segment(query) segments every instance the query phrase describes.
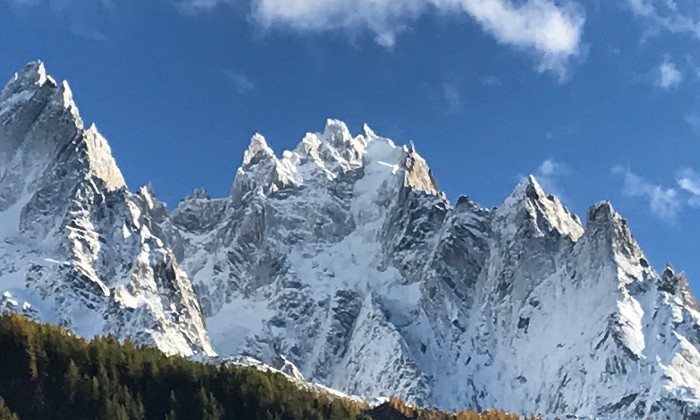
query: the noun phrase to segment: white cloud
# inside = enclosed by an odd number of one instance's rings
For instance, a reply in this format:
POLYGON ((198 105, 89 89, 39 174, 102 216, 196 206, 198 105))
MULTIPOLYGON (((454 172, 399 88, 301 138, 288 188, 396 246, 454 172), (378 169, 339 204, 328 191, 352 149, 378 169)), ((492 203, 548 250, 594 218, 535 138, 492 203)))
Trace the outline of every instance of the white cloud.
POLYGON ((700 135, 700 116, 699 116, 695 114, 688 114, 684 116, 684 119, 695 133, 699 135, 700 135))
POLYGON ((496 76, 492 75, 484 77, 480 78, 480 82, 483 86, 490 87, 495 87, 500 86, 502 85, 502 81, 496 76))
POLYGON ((455 112, 461 107, 462 103, 462 99, 460 89, 458 83, 450 82, 444 82, 442 88, 443 92, 443 96, 445 100, 450 111, 455 112))
POLYGON ((663 89, 668 89, 677 88, 681 83, 683 79, 683 75, 677 68, 675 64, 667 59, 665 59, 659 66, 657 70, 658 71, 657 78, 656 82, 657 86, 663 89))
POLYGON ((679 0, 626 0, 629 9, 637 16, 643 19, 650 25, 648 29, 656 32, 663 31, 680 34, 688 34, 700 38, 700 10, 694 0, 689 1, 679 0))
POLYGON ((238 71, 228 70, 223 70, 222 74, 230 81, 237 93, 241 94, 245 94, 250 92, 255 89, 255 85, 251 79, 247 75, 243 73, 238 71))
POLYGON ((500 43, 532 51, 540 57, 540 70, 551 71, 563 74, 569 61, 581 53, 581 38, 585 19, 581 8, 572 4, 564 5, 547 0, 529 0, 515 4, 509 0, 431 0, 440 9, 460 9, 468 14, 478 22, 486 32, 490 33, 500 43))
POLYGON ((526 0, 520 1, 502 0, 281 0, 252 0, 253 18, 264 27, 282 26, 301 31, 345 30, 351 32, 368 29, 379 44, 390 47, 394 45, 397 35, 408 27, 411 22, 421 15, 431 10, 436 10, 442 13, 467 14, 500 43, 530 52, 538 58, 540 71, 549 71, 564 76, 570 62, 581 54, 582 35, 585 18, 581 7, 570 3, 555 2, 551 0, 526 0))
POLYGON ((232 4, 237 0, 178 0, 175 4, 178 10, 184 13, 189 14, 195 14, 203 11, 207 11, 215 8, 218 6, 225 4, 232 4))
POLYGON ((679 187, 684 191, 690 194, 690 198, 688 199, 688 203, 691 207, 700 208, 700 174, 689 168, 684 168, 678 172, 676 179, 679 187))
POLYGON ((253 17, 259 23, 265 27, 280 25, 303 31, 320 31, 341 29, 356 33, 360 29, 372 32, 377 42, 382 45, 389 47, 394 45, 396 34, 406 29, 406 25, 413 19, 426 11, 428 4, 427 0, 273 0, 252 0, 253 17))
POLYGON ((548 160, 543 161, 539 167, 538 172, 544 176, 551 176, 556 174, 566 169, 564 165, 550 159, 546 159, 548 160))
MULTIPOLYGON (((499 43, 527 52, 536 58, 539 71, 553 73, 563 78, 572 62, 583 55, 582 38, 585 19, 584 8, 573 0, 170 0, 182 13, 193 14, 213 9, 221 5, 244 4, 250 8, 252 21, 268 29, 283 27, 299 31, 315 32, 334 30, 342 30, 354 35, 368 30, 379 44, 388 47, 394 46, 397 35, 406 30, 417 19, 426 13, 435 12, 439 15, 467 15, 499 43)), ((79 11, 87 7, 91 8, 111 6, 114 0, 5 0, 13 6, 34 6, 47 4, 56 9, 69 9, 79 11)))
POLYGON ((562 177, 569 175, 570 171, 569 167, 565 164, 556 161, 552 159, 545 159, 539 166, 534 175, 544 190, 549 193, 554 194, 562 200, 565 200, 565 195, 560 183, 562 177))
POLYGON ((613 168, 612 173, 623 176, 622 195, 629 197, 636 197, 648 200, 650 208, 654 215, 663 220, 669 222, 674 222, 682 206, 682 201, 676 189, 672 188, 666 188, 661 185, 652 183, 629 169, 618 166, 613 168))
MULTIPOLYGON (((537 167, 536 171, 532 174, 546 193, 555 195, 562 201, 567 201, 564 190, 561 186, 561 180, 572 172, 569 166, 565 164, 552 159, 546 159, 537 167)), ((527 177, 520 173, 517 177, 520 182, 524 181, 527 177)))
POLYGON ((110 11, 114 8, 114 4, 113 0, 6 0, 10 7, 19 9, 28 8, 41 8, 52 12, 73 34, 90 40, 101 41, 106 39, 105 35, 100 29, 100 19, 105 13, 110 11))

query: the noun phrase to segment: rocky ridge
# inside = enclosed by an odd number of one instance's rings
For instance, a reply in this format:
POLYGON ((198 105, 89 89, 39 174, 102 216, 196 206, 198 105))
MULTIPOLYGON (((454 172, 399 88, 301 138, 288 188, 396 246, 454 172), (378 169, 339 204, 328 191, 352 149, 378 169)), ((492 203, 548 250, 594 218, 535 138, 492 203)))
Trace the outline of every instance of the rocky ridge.
POLYGON ((464 196, 452 205, 440 190, 428 166, 412 146, 399 146, 368 129, 354 137, 341 121, 329 120, 323 132, 307 134, 295 149, 276 155, 261 135, 253 135, 228 197, 214 198, 199 189, 170 211, 146 188, 130 193, 105 141, 94 126, 84 129, 67 83, 57 84, 38 62, 32 63, 10 81, 0 96, 0 254, 1 306, 46 321, 61 323, 83 336, 109 333, 156 345, 167 352, 204 357, 251 356, 270 364, 281 359, 291 372, 338 390, 359 396, 397 395, 413 403, 450 409, 498 407, 523 413, 570 414, 600 418, 694 418, 700 414, 700 316, 684 275, 667 266, 660 274, 652 268, 631 233, 626 221, 605 201, 590 207, 585 225, 532 177, 525 179, 497 209, 485 209, 464 196))

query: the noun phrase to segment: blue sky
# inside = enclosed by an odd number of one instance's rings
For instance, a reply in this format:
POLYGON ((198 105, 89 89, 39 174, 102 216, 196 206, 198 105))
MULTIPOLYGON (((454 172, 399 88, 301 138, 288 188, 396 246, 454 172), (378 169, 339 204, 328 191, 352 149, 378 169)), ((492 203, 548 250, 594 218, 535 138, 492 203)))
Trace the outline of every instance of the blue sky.
POLYGON ((691 0, 516 0, 0 0, 0 77, 8 78, 27 61, 40 58, 56 78, 69 80, 85 121, 94 121, 107 138, 131 188, 151 182, 159 197, 172 205, 196 187, 206 186, 214 196, 226 195, 251 134, 261 132, 276 151, 294 147, 306 131, 322 131, 326 117, 341 118, 357 133, 365 121, 378 133, 404 144, 412 139, 452 201, 464 193, 486 206, 497 206, 525 173, 534 173, 548 190, 557 194, 584 219, 587 206, 606 198, 628 219, 637 239, 658 269, 668 262, 687 272, 696 291, 700 290, 698 239, 700 232, 700 11, 691 0))

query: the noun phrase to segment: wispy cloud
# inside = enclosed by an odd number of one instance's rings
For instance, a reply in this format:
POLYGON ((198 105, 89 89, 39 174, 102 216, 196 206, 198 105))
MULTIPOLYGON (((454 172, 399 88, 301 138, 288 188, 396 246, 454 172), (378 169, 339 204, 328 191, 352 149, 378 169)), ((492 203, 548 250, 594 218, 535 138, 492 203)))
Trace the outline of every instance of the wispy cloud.
POLYGON ((667 58, 657 67, 656 84, 657 86, 663 89, 673 89, 678 87, 683 80, 683 75, 673 62, 672 62, 667 58))
POLYGON ((227 80, 232 84, 237 93, 242 94, 247 94, 255 89, 255 85, 253 81, 245 74, 241 72, 228 69, 226 70, 222 70, 222 73, 227 80))
POLYGON ((91 40, 98 41, 106 40, 106 36, 100 29, 99 19, 106 13, 114 8, 113 0, 6 0, 11 8, 20 9, 26 9, 30 8, 47 10, 51 12, 64 22, 66 26, 74 35, 91 40))
MULTIPOLYGON (((561 185, 562 179, 572 174, 572 170, 567 164, 551 159, 546 159, 541 163, 532 174, 537 180, 545 192, 555 195, 562 201, 568 201, 564 190, 561 185)), ((528 177, 522 173, 517 176, 518 181, 522 182, 528 177)))
POLYGON ((687 114, 683 117, 686 122, 697 135, 700 135, 700 116, 696 114, 687 114))
POLYGON ((232 4, 237 0, 179 0, 174 4, 180 12, 187 14, 196 14, 200 12, 208 11, 222 5, 228 4, 232 4))
POLYGON ((550 0, 527 0, 515 2, 510 0, 324 0, 252 0, 253 19, 266 28, 281 26, 301 31, 343 30, 355 33, 358 29, 370 31, 379 44, 390 47, 395 44, 397 35, 408 28, 416 18, 434 9, 442 13, 469 15, 486 32, 502 44, 526 51, 537 57, 539 71, 552 71, 563 77, 572 60, 580 56, 582 49, 582 36, 585 19, 583 8, 571 2, 564 4, 550 0))
POLYGON ((676 180, 679 187, 684 191, 690 194, 690 198, 688 199, 688 203, 691 207, 700 208, 700 175, 692 169, 688 168, 684 168, 677 172, 676 180))
POLYGON ((664 221, 669 222, 674 222, 682 207, 682 200, 678 192, 675 188, 668 188, 650 181, 638 174, 633 172, 628 168, 617 166, 612 169, 613 173, 623 177, 622 194, 628 197, 642 198, 648 201, 650 209, 655 216, 664 221))
POLYGON ((553 194, 565 201, 566 197, 564 190, 561 186, 561 179, 571 173, 571 170, 568 165, 551 159, 545 159, 539 166, 534 175, 544 190, 549 193, 553 194))
POLYGON ((696 2, 692 1, 662 0, 625 0, 628 7, 635 15, 644 20, 649 25, 647 29, 658 33, 664 31, 679 34, 688 34, 695 37, 700 38, 700 9, 698 9, 696 2))
POLYGON ((488 75, 490 76, 482 77, 480 80, 481 85, 489 87, 495 87, 500 86, 502 85, 502 81, 497 77, 493 75, 488 75))
MULTIPOLYGON (((251 20, 267 30, 279 27, 305 32, 340 30, 355 35, 365 31, 371 33, 378 44, 387 47, 393 47, 399 34, 408 29, 419 17, 434 11, 436 16, 453 15, 468 16, 499 43, 526 52, 534 57, 539 71, 553 73, 563 78, 567 75, 570 65, 583 56, 582 38, 585 21, 584 8, 573 0, 339 0, 170 0, 173 5, 184 14, 194 14, 211 10, 223 5, 245 4, 251 12, 251 20)), ((48 5, 55 9, 69 10, 79 14, 84 10, 111 5, 114 0, 4 0, 15 6, 27 6, 48 5)), ((95 37, 94 31, 88 33, 95 37)))
POLYGON ((448 107, 451 112, 455 112, 461 107, 462 103, 462 99, 459 84, 456 82, 445 82, 442 86, 443 96, 448 107))

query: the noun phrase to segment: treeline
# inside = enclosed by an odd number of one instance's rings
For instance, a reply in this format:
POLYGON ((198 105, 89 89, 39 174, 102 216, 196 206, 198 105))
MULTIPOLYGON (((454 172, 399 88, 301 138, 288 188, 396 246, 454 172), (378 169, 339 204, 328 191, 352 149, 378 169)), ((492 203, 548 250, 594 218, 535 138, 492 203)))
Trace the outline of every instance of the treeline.
POLYGON ((279 373, 234 366, 219 366, 191 361, 181 357, 169 357, 156 349, 127 342, 121 343, 113 338, 97 338, 91 341, 78 338, 56 326, 35 323, 21 316, 13 314, 0 316, 0 419, 93 419, 116 420, 145 419, 151 420, 230 419, 252 420, 375 419, 380 420, 405 419, 512 419, 503 413, 495 412, 482 417, 470 411, 456 415, 412 409, 394 399, 383 408, 370 408, 358 402, 334 397, 321 392, 301 388, 279 373))
MULTIPOLYGON (((517 415, 494 409, 482 413, 478 413, 472 410, 463 411, 459 413, 446 413, 434 410, 415 407, 411 406, 396 398, 391 398, 388 402, 367 411, 371 418, 380 420, 403 420, 407 419, 426 420, 518 420, 521 418, 517 415)), ((534 417, 529 420, 537 420, 534 417)))

